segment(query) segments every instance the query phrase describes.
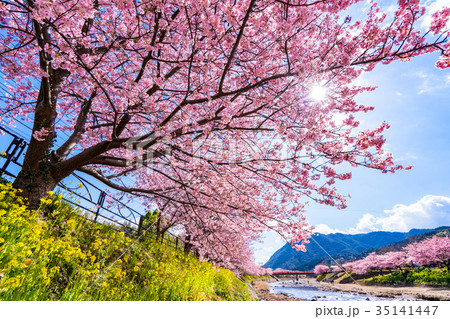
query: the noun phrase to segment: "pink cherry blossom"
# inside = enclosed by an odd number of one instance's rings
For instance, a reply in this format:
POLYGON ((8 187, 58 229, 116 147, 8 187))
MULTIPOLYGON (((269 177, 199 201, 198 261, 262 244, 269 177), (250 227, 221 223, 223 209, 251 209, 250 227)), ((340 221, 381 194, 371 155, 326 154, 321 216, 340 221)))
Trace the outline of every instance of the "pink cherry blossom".
POLYGON ((328 266, 321 264, 317 264, 319 265, 316 265, 314 269, 314 273, 317 275, 320 275, 325 273, 329 271, 330 270, 328 266))
POLYGON ((360 75, 373 69, 377 64, 409 59, 431 52, 440 52, 439 68, 449 68, 448 10, 433 15, 432 31, 425 36, 418 28, 425 11, 417 0, 401 0, 392 20, 388 21, 376 3, 372 3, 369 12, 360 20, 343 16, 344 11, 361 0, 300 0, 184 1, 78 0, 3 1, 0 10, 0 64, 9 92, 3 97, 1 125, 11 125, 15 119, 32 122, 33 131, 23 164, 14 186, 23 190, 32 207, 61 180, 75 171, 89 175, 116 192, 115 196, 134 195, 150 207, 158 206, 163 216, 189 240, 188 246, 204 258, 231 267, 251 269, 248 245, 267 230, 274 230, 298 249, 304 249, 304 243, 314 230, 303 217, 305 202, 311 201, 344 209, 347 200, 335 187, 337 181, 352 178, 347 167, 363 166, 387 173, 402 169, 384 149, 386 124, 360 132, 355 114, 373 110, 372 106, 360 105, 354 100, 358 94, 375 89, 353 85, 360 75), (326 94, 320 99, 311 99, 311 91, 319 85, 326 94), (44 175, 38 168, 44 161, 48 170, 44 175), (342 115, 347 119, 337 123, 335 115, 342 115))

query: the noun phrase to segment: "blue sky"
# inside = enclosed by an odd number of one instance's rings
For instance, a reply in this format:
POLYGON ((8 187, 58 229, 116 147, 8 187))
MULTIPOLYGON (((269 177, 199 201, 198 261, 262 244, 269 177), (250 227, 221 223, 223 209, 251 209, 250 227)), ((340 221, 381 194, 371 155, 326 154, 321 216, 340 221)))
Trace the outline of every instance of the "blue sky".
MULTIPOLYGON (((439 55, 432 54, 415 58, 408 63, 395 62, 388 65, 379 65, 371 72, 365 73, 361 79, 361 83, 377 86, 376 90, 359 96, 356 101, 376 107, 374 111, 360 116, 361 128, 374 128, 384 120, 392 126, 385 133, 387 149, 392 152, 398 164, 415 166, 412 170, 386 174, 365 168, 351 168, 353 179, 336 183, 342 194, 351 194, 351 198, 347 200, 348 209, 341 210, 312 203, 307 206, 306 219, 321 233, 340 232, 351 233, 363 233, 376 230, 397 231, 407 231, 412 228, 433 228, 445 225, 450 227, 450 70, 438 70, 433 66, 439 55)), ((286 243, 278 236, 268 232, 263 243, 254 245, 256 263, 262 264, 278 249, 286 243)))

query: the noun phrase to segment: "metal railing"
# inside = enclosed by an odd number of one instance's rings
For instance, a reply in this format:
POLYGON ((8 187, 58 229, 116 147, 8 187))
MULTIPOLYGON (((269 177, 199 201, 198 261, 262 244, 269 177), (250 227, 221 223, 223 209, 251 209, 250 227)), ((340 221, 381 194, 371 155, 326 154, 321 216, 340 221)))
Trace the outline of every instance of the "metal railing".
MULTIPOLYGON (((138 211, 139 208, 145 210, 141 203, 134 203, 135 209, 128 204, 108 194, 109 190, 103 189, 76 173, 72 173, 70 176, 61 181, 58 185, 56 190, 63 194, 62 200, 81 209, 85 214, 81 215, 93 222, 110 225, 117 231, 123 231, 128 236, 134 238, 141 238, 145 229, 145 236, 155 236, 159 242, 177 249, 180 248, 184 249, 185 245, 184 239, 167 231, 158 235, 152 227, 148 227, 145 225, 152 222, 146 216, 138 211), (76 185, 71 187, 74 181, 78 181, 76 185), (107 207, 105 201, 110 204, 107 207)), ((25 140, 14 133, 12 129, 6 129, 0 125, 0 130, 9 135, 12 139, 6 151, 2 152, 0 147, 0 152, 2 155, 0 158, 0 177, 6 176, 10 178, 15 178, 17 174, 8 169, 14 165, 16 169, 21 169, 24 152, 28 144, 25 140), (4 161, 2 166, 1 164, 2 159, 4 161)))

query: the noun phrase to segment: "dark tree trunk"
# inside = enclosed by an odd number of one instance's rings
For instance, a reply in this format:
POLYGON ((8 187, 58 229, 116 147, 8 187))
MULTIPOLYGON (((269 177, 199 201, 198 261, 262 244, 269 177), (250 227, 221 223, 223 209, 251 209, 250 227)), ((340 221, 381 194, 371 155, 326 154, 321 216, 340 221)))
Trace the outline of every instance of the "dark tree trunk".
POLYGON ((70 173, 62 173, 58 171, 59 166, 57 158, 51 154, 51 151, 56 134, 55 129, 55 120, 57 116, 57 99, 63 83, 71 73, 66 70, 52 68, 51 64, 52 56, 45 51, 45 44, 50 42, 50 36, 47 25, 43 25, 33 20, 35 32, 37 42, 41 49, 39 53, 40 67, 49 75, 41 78, 39 94, 36 103, 34 116, 33 131, 24 159, 22 168, 15 180, 13 184, 14 187, 22 190, 22 196, 28 199, 30 209, 36 209, 40 203, 40 198, 45 197, 47 192, 55 187, 59 181, 70 173), (35 133, 44 129, 47 133, 40 136, 35 136, 35 133))
POLYGON ((157 218, 156 225, 156 242, 158 242, 160 240, 161 236, 161 214, 158 209, 156 217, 157 218))
POLYGON ((190 235, 187 235, 184 240, 184 251, 185 253, 189 253, 191 250, 193 245, 190 243, 191 237, 190 235))
POLYGON ((14 187, 22 190, 22 196, 28 199, 29 203, 31 209, 35 209, 39 206, 40 198, 45 197, 46 193, 54 188, 61 179, 69 175, 74 169, 69 172, 62 172, 59 166, 58 159, 51 152, 53 141, 56 136, 54 125, 57 114, 56 110, 57 94, 60 90, 61 83, 69 76, 68 71, 59 69, 55 70, 51 69, 49 78, 42 78, 39 96, 36 104, 35 117, 33 127, 33 133, 39 131, 43 128, 49 132, 47 136, 37 139, 32 134, 32 136, 25 154, 22 168, 15 180, 13 184, 14 187))
POLYGON ((28 200, 30 210, 31 209, 36 209, 39 207, 41 198, 45 198, 48 191, 53 190, 59 181, 54 178, 49 172, 39 170, 35 171, 27 169, 28 170, 22 169, 12 185, 17 189, 21 189, 22 191, 21 195, 28 200))

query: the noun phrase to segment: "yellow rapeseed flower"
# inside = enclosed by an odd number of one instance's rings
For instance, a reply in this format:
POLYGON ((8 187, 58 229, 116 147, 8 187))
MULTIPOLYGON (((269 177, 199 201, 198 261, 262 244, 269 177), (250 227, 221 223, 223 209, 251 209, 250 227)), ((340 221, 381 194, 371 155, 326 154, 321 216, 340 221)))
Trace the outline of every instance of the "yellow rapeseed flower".
POLYGON ((54 266, 56 267, 52 267, 50 270, 50 275, 52 276, 58 272, 60 271, 60 267, 58 266, 54 266))
POLYGON ((87 270, 82 270, 82 273, 87 276, 91 275, 91 271, 87 270))
POLYGON ((74 229, 76 225, 76 221, 74 219, 70 219, 66 222, 69 228, 74 229))

